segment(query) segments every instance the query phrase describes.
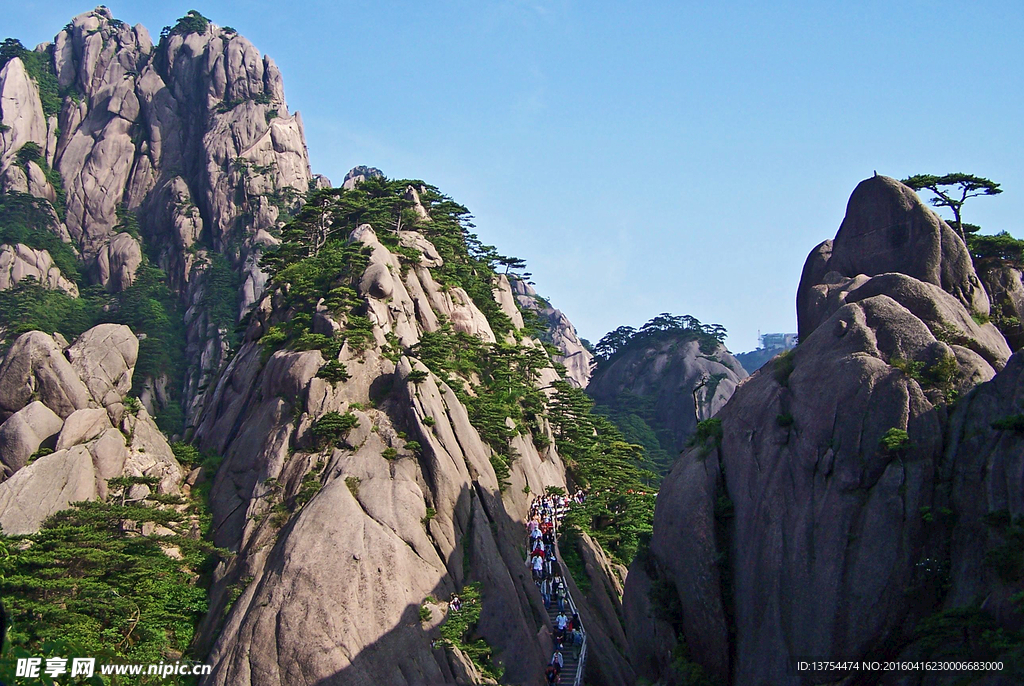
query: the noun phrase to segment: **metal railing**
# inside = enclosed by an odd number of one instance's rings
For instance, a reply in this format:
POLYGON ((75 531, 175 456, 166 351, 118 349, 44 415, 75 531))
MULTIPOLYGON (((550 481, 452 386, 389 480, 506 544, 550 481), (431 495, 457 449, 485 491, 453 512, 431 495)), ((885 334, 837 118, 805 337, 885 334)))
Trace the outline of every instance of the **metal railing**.
MULTIPOLYGON (((582 618, 579 621, 579 630, 582 636, 582 640, 576 667, 576 674, 573 682, 574 686, 580 686, 582 682, 587 652, 587 634, 583 626, 582 618)), ((570 609, 575 616, 579 616, 579 614, 571 594, 566 584, 566 593, 568 600, 570 609)), ((557 546, 557 534, 556 536, 556 548, 557 546)), ((561 555, 559 549, 559 556, 561 555)))

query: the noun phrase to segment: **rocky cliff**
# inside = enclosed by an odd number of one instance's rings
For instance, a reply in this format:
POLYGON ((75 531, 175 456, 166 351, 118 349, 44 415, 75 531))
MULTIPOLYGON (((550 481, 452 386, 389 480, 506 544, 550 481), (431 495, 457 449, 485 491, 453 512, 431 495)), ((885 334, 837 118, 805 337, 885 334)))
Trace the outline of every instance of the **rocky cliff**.
MULTIPOLYGON (((128 290, 145 258, 162 269, 186 312, 187 365, 183 389, 172 388, 173 402, 183 402, 189 422, 202 409, 202 391, 224 361, 236 320, 260 297, 266 278, 257 263, 264 248, 276 244, 280 225, 312 182, 300 117, 287 111, 281 76, 273 61, 232 30, 218 27, 193 11, 165 30, 156 46, 145 28, 115 20, 105 6, 76 17, 49 43, 10 57, 0 72, 0 188, 6 193, 26 193, 53 204, 60 224, 50 231, 70 241, 85 283, 98 283, 113 293, 128 290)), ((71 293, 67 285, 45 271, 45 255, 14 263, 4 286, 30 276, 71 293)), ((7 254, 23 255, 26 249, 9 247, 7 254)), ((149 385, 167 385, 168 379, 153 378, 149 385)))
MULTIPOLYGON (((477 262, 472 275, 459 265, 475 259, 452 247, 450 230, 461 232, 448 203, 431 188, 374 179, 337 194, 316 196, 314 215, 300 214, 314 228, 326 217, 333 236, 316 252, 300 237, 304 258, 275 270, 270 289, 258 305, 239 350, 217 384, 195 435, 201 448, 225 456, 211 489, 216 543, 238 552, 219 572, 205 635, 212 636, 227 605, 234 600, 211 654, 216 669, 210 683, 304 683, 366 681, 394 684, 474 680, 502 675, 511 683, 530 682, 543 670, 546 646, 538 637, 545 615, 521 555, 522 526, 532 495, 550 486, 566 487, 568 477, 543 413, 543 391, 559 378, 539 341, 517 334, 523 324, 508 281, 477 262), (434 648, 449 595, 474 582, 482 586, 482 610, 476 631, 491 657, 462 645, 434 648), (409 209, 419 219, 394 232, 387 224, 336 225, 366 195, 409 209), (335 265, 322 291, 307 290, 324 264, 335 265), (470 296, 484 286, 485 300, 470 296)), ((621 656, 625 638, 614 613, 599 615, 584 604, 580 612, 594 624, 594 642, 608 651, 593 664, 593 679, 611 684, 632 674, 621 656)))
POLYGON ((637 338, 608 358, 600 361, 586 389, 588 395, 593 398, 599 411, 611 418, 623 431, 629 440, 644 445, 658 469, 666 471, 696 431, 698 422, 713 417, 727 402, 748 373, 719 341, 685 330, 667 331, 655 336, 637 338))
MULTIPOLYGON (((989 303, 966 253, 945 224, 899 182, 879 176, 857 186, 836 239, 819 245, 807 260, 797 299, 801 344, 749 378, 717 416, 721 425, 681 457, 661 487, 650 551, 631 566, 624 601, 633 663, 639 674, 681 684, 699 674, 731 684, 805 684, 789 663, 792 658, 859 659, 958 657, 971 659, 1011 656, 1020 619, 1007 598, 1021 589, 1019 542, 1020 501, 1020 434, 1012 429, 1020 412, 1020 362, 991 324, 977 324, 989 303)), ((863 675, 858 683, 938 684, 964 675, 924 674, 899 680, 863 675)), ((974 683, 1016 683, 1019 675, 974 675, 974 683)), ((836 678, 818 674, 815 684, 836 678)))

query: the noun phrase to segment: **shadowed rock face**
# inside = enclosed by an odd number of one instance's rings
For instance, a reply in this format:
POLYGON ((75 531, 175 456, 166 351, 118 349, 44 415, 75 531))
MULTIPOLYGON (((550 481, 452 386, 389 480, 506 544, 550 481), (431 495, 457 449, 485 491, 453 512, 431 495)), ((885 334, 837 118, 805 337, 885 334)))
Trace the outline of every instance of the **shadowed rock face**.
POLYGON ((1002 321, 1000 328, 1012 350, 1024 349, 1024 278, 1020 267, 1004 264, 982 265, 979 268, 981 279, 992 302, 992 311, 993 321, 1002 321))
POLYGON ((861 182, 850 197, 846 215, 834 240, 822 243, 812 251, 805 264, 797 295, 798 332, 803 340, 832 312, 821 310, 820 284, 836 282, 837 278, 827 276, 833 272, 840 277, 872 276, 888 272, 898 272, 939 287, 959 300, 970 313, 989 314, 988 298, 975 272, 967 248, 951 228, 918 198, 912 189, 892 178, 877 176, 861 182))
MULTIPOLYGON (((967 307, 985 304, 971 292, 973 270, 964 272, 959 250, 940 250, 938 263, 921 262, 922 245, 911 251, 896 240, 886 255, 876 239, 890 229, 869 233, 864 221, 889 221, 901 207, 921 226, 934 226, 895 181, 870 179, 858 186, 840 236, 815 248, 805 265, 798 302, 801 315, 801 345, 762 368, 740 387, 720 413, 722 438, 684 452, 660 489, 649 554, 631 567, 624 601, 634 666, 642 677, 678 679, 671 664, 673 647, 725 684, 801 684, 787 663, 792 656, 862 659, 866 656, 921 655, 918 628, 924 618, 951 607, 967 607, 987 593, 1004 600, 1020 583, 997 585, 981 560, 1003 541, 998 532, 981 533, 983 517, 1002 509, 1019 513, 1019 435, 991 429, 991 418, 1020 412, 1020 363, 991 325, 978 326, 967 307), (943 582, 943 560, 952 560, 949 593, 943 582), (949 399, 966 396, 950 420, 949 399), (861 255, 852 240, 859 235, 867 246, 861 255)), ((992 605, 989 610, 1007 629, 1008 605, 992 605)))

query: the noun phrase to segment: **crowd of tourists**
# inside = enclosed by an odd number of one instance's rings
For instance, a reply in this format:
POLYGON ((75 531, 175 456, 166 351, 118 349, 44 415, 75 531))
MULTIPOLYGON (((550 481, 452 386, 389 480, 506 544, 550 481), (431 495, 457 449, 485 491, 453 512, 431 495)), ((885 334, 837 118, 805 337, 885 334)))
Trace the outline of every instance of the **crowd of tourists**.
POLYGON ((564 664, 564 651, 569 647, 573 648, 577 659, 583 642, 583 634, 579 616, 570 605, 567 587, 557 555, 555 541, 558 525, 570 506, 583 503, 585 495, 581 490, 570 496, 551 494, 536 497, 531 505, 527 530, 529 555, 527 561, 546 608, 557 606, 558 611, 553 628, 554 652, 545 670, 545 678, 548 684, 557 684, 564 664))

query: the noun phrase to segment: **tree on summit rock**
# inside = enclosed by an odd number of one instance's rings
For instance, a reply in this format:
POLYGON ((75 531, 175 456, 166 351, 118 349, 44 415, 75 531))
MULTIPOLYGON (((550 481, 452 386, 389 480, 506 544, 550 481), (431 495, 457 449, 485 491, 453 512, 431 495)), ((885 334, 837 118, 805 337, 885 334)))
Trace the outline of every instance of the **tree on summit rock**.
POLYGON ((929 190, 936 196, 929 201, 936 207, 948 207, 953 211, 955 228, 963 241, 967 243, 961 219, 961 208, 967 198, 983 195, 995 195, 1003 192, 999 184, 985 178, 963 173, 951 173, 943 176, 920 174, 903 179, 902 182, 916 191, 929 190))

